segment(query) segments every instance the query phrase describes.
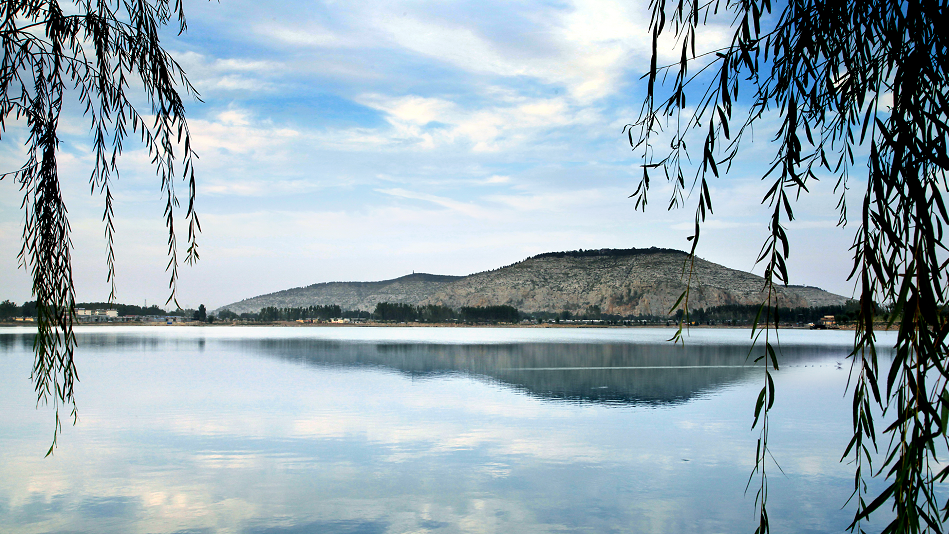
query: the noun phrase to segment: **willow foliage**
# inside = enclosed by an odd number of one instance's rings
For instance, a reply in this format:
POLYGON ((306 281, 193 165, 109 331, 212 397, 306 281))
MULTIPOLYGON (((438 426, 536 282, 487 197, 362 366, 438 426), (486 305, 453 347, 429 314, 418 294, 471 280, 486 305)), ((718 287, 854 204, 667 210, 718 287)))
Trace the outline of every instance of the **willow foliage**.
MULTIPOLYGON (((852 249, 854 261, 851 275, 861 294, 853 361, 853 437, 843 456, 855 466, 853 531, 862 532, 872 511, 891 507, 895 515, 883 532, 944 532, 949 503, 939 502, 934 488, 949 475, 945 462, 949 398, 947 390, 947 252, 942 240, 949 215, 945 206, 949 112, 946 81, 949 74, 949 13, 946 0, 860 1, 793 0, 773 5, 770 0, 651 0, 652 57, 647 94, 638 120, 627 128, 630 144, 643 159, 643 178, 632 196, 638 209, 645 207, 651 179, 658 174, 674 185, 669 208, 683 205, 690 186, 698 192, 692 241, 694 254, 703 221, 713 208, 708 181, 727 171, 752 133, 776 125, 768 134, 775 154, 766 172, 763 204, 770 206, 769 233, 758 258, 765 268, 767 308, 775 308, 774 286, 789 282, 786 262, 791 244, 784 228, 794 217, 793 206, 819 174, 835 177, 841 226, 848 223, 847 189, 865 187, 852 249), (891 320, 898 328, 895 356, 888 369, 880 367, 874 333, 874 301, 893 305, 891 320), (733 30, 726 47, 707 52, 697 51, 697 36, 710 21, 727 23, 733 30), (665 40, 674 36, 678 62, 664 67, 659 61, 665 40), (884 491, 868 495, 868 477, 880 477, 886 480, 884 491), (687 140, 703 138, 692 166, 687 140), (873 417, 873 404, 883 407, 883 422, 873 417), (658 138, 671 149, 655 152, 658 138), (879 444, 884 452, 878 459, 871 453, 879 444)), ((768 532, 766 459, 768 412, 775 399, 771 372, 779 364, 771 339, 776 324, 758 323, 755 335, 764 334, 765 383, 755 409, 755 423, 761 431, 757 465, 759 533, 768 532)))
POLYGON ((160 182, 165 204, 164 216, 168 232, 170 301, 174 299, 179 261, 174 219, 179 203, 175 190, 176 177, 181 176, 188 188, 185 218, 187 227, 186 263, 198 259, 196 236, 201 229, 194 208, 195 184, 191 140, 178 87, 197 97, 181 68, 161 45, 159 34, 164 26, 176 21, 179 33, 187 28, 180 0, 172 4, 167 0, 79 0, 63 5, 57 0, 4 0, 0 5, 0 39, 4 53, 0 69, 0 134, 9 143, 8 121, 26 128, 25 160, 20 168, 2 173, 0 179, 15 180, 23 194, 22 209, 26 213, 19 261, 31 272, 36 300, 38 333, 35 342, 34 383, 39 402, 53 402, 57 413, 51 454, 60 428, 59 405, 71 405, 73 421, 77 417, 73 390, 77 375, 73 355, 76 342, 73 331, 76 315, 70 252, 72 247, 66 206, 62 196, 57 165, 60 117, 67 91, 75 94, 89 123, 95 161, 89 180, 91 192, 98 191, 104 199, 103 222, 107 245, 108 279, 115 295, 113 200, 111 185, 118 177, 117 161, 129 131, 143 141, 160 182), (146 116, 134 106, 131 98, 143 91, 150 108, 146 116))

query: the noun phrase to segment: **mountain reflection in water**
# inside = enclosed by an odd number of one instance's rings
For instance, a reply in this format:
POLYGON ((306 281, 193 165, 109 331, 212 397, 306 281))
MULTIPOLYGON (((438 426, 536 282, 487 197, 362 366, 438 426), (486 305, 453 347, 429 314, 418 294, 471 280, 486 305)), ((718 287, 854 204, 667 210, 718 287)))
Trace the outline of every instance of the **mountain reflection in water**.
MULTIPOLYGON (((461 532, 751 532, 754 527, 754 496, 745 492, 759 434, 748 427, 763 373, 749 357, 748 331, 693 330, 685 346, 668 343, 669 329, 289 328, 83 327, 78 329, 79 425, 65 428, 56 455, 44 459, 51 422, 50 410, 37 410, 30 380, 33 334, 27 329, 0 328, 0 532, 61 532, 120 534, 128 532, 250 534, 304 532, 352 533, 461 532)), ((774 374, 779 396, 771 423, 771 445, 783 473, 775 478, 768 509, 776 532, 842 533, 853 514, 842 507, 852 492, 852 467, 838 461, 849 439, 850 401, 845 397, 852 332, 781 332, 781 372, 774 374)))
MULTIPOLYGON (((306 365, 351 366, 372 366, 390 369, 419 378, 452 373, 481 376, 543 399, 626 405, 660 405, 679 404, 742 380, 755 372, 754 357, 749 358, 749 347, 736 345, 660 344, 568 344, 526 343, 495 345, 360 344, 308 339, 257 340, 254 348, 258 353, 306 365)), ((832 360, 843 362, 848 352, 840 347, 790 347, 782 351, 781 362, 786 365, 832 360)))
MULTIPOLYGON (((544 400, 621 405, 676 405, 707 394, 749 377, 756 372, 755 359, 761 351, 749 352, 749 344, 662 343, 549 343, 457 344, 341 341, 308 337, 284 339, 173 338, 90 333, 82 336, 84 344, 121 350, 191 349, 204 350, 208 343, 222 344, 220 348, 247 352, 308 366, 355 367, 369 366, 395 371, 417 379, 457 373, 496 382, 544 400)), ((818 362, 845 364, 849 350, 843 345, 791 345, 780 348, 780 365, 791 366, 818 362)), ((32 345, 32 336, 17 336, 20 343, 32 345)), ((14 336, 0 336, 0 343, 15 343, 14 336)))

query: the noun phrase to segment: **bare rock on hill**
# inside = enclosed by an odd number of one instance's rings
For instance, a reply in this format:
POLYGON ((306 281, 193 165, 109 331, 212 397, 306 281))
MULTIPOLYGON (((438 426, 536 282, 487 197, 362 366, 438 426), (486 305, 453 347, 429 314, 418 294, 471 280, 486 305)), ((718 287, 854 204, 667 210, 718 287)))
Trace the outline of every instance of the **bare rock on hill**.
MULTIPOLYGON (((501 269, 475 274, 447 285, 422 304, 437 304, 456 308, 464 306, 509 305, 528 312, 548 311, 582 313, 596 305, 602 313, 621 315, 666 315, 689 283, 690 269, 687 253, 665 249, 600 250, 542 254, 501 269)), ((762 292, 764 281, 761 277, 696 258, 691 265, 691 289, 688 305, 693 309, 733 304, 759 304, 765 296, 762 292)), ((848 299, 814 288, 800 291, 795 288, 781 288, 778 297, 780 306, 799 307, 845 303, 848 299)))
MULTIPOLYGON (((223 307, 237 313, 256 312, 265 306, 295 307, 338 304, 345 310, 373 310, 378 302, 405 303, 415 305, 436 304, 457 309, 466 306, 511 305, 524 312, 559 312, 584 313, 596 305, 603 314, 666 316, 688 284, 691 288, 688 305, 691 310, 732 304, 747 305, 760 304, 764 298, 764 279, 751 273, 735 270, 698 258, 691 261, 683 251, 651 248, 647 249, 609 249, 548 253, 539 255, 505 267, 464 277, 415 274, 381 282, 333 282, 292 289, 248 299, 223 307)), ((813 287, 790 286, 778 288, 778 304, 787 307, 809 307, 847 304, 849 299, 813 287)))
POLYGON ((802 296, 807 302, 809 307, 833 306, 845 304, 853 299, 830 293, 819 288, 811 286, 795 285, 790 285, 787 289, 802 296))
POLYGON ((362 310, 373 311, 378 302, 396 302, 416 305, 436 292, 445 285, 463 278, 459 276, 436 275, 421 273, 415 273, 395 279, 373 282, 338 282, 320 283, 305 287, 285 290, 255 297, 224 306, 220 310, 227 309, 236 313, 256 313, 265 307, 302 307, 322 305, 338 305, 344 310, 362 310))

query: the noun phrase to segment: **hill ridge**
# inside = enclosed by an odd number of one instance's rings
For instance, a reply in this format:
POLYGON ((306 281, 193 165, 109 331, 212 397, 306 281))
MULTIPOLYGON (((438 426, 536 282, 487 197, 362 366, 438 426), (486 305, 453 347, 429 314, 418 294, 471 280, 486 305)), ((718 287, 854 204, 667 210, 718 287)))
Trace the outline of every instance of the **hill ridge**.
MULTIPOLYGON (((541 253, 506 266, 465 276, 414 273, 391 279, 371 282, 323 282, 262 295, 223 306, 217 310, 228 309, 236 313, 255 312, 264 307, 300 307, 337 304, 345 310, 373 310, 378 302, 396 302, 414 305, 436 304, 457 309, 464 306, 510 305, 526 312, 561 312, 582 313, 595 308, 609 314, 662 316, 668 313, 686 286, 682 278, 683 260, 689 255, 681 250, 652 247, 648 248, 616 249, 609 248, 541 253)), ((689 306, 693 309, 732 304, 756 304, 761 302, 764 279, 756 275, 733 269, 696 257, 693 267, 689 306)), ((779 304, 790 307, 808 307, 846 304, 850 299, 810 286, 781 286, 778 291, 779 304)))
POLYGON ((611 248, 591 249, 580 249, 572 251, 550 252, 543 253, 532 256, 523 261, 553 257, 615 257, 632 256, 656 253, 674 253, 688 256, 686 252, 680 250, 656 247, 651 247, 647 248, 638 248, 616 249, 611 248))

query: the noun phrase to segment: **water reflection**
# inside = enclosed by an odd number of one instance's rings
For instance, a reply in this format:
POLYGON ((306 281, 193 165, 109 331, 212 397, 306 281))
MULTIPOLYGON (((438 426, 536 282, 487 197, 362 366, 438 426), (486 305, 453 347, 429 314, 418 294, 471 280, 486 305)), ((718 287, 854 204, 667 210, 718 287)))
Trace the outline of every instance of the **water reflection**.
MULTIPOLYGON (((367 366, 396 371, 416 379, 434 378, 442 375, 455 373, 488 379, 545 400, 599 403, 611 405, 675 405, 703 396, 747 378, 756 372, 755 359, 761 351, 750 352, 748 341, 707 344, 692 342, 673 344, 668 342, 590 343, 541 343, 533 342, 478 344, 359 342, 322 339, 320 330, 311 330, 315 337, 273 338, 215 338, 99 332, 85 332, 80 335, 82 345, 102 351, 143 352, 188 350, 202 352, 212 346, 214 350, 230 350, 274 358, 306 366, 353 367, 367 366)), ((820 363, 845 366, 849 348, 842 344, 787 344, 780 349, 780 365, 791 366, 820 363)), ((0 335, 0 348, 32 348, 32 334, 0 335)))
MULTIPOLYGON (((748 429, 760 376, 747 362, 747 333, 710 332, 711 342, 672 346, 661 332, 643 342, 644 332, 554 332, 557 340, 544 342, 545 333, 460 331, 404 334, 393 330, 265 329, 95 329, 80 332, 80 425, 66 428, 57 455, 43 459, 49 437, 49 412, 35 411, 29 379, 33 335, 22 332, 0 336, 0 532, 126 532, 230 534, 461 532, 753 532, 753 497, 744 493, 757 435, 748 429)), ((851 407, 842 394, 846 378, 847 334, 835 343, 790 343, 785 346, 772 440, 785 475, 774 475, 771 516, 776 532, 841 532, 851 513, 840 509, 852 489, 852 471, 837 462, 846 442, 851 407)))
MULTIPOLYGON (((244 531, 247 534, 370 534, 382 534, 388 531, 388 523, 380 521, 317 521, 285 526, 252 527, 244 531)), ((422 521, 420 525, 425 531, 448 526, 448 522, 428 521, 422 521)))
MULTIPOLYGON (((381 344, 359 344, 309 339, 264 340, 224 342, 249 347, 256 353, 305 365, 357 367, 372 366, 394 370, 416 378, 426 378, 451 373, 482 376, 543 399, 627 405, 669 405, 682 403, 742 380, 755 372, 754 359, 746 345, 717 345, 629 344, 529 343, 490 345, 381 344)), ((809 362, 844 362, 849 352, 843 347, 821 346, 817 347, 791 346, 782 350, 781 361, 784 365, 799 365, 809 362)))

